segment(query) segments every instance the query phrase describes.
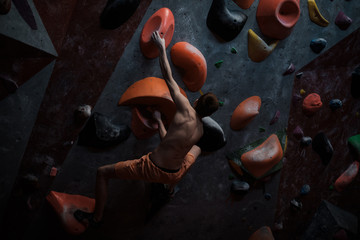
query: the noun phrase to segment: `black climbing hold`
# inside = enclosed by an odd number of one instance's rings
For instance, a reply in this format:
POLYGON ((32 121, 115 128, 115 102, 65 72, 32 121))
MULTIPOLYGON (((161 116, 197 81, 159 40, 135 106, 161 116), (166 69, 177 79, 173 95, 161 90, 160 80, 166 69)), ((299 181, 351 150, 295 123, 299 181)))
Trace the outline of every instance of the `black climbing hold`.
POLYGON ((265 128, 261 127, 259 128, 259 132, 265 132, 266 131, 265 128))
POLYGON ((352 73, 351 90, 351 95, 355 98, 359 98, 360 96, 360 66, 358 66, 352 73))
POLYGON ((312 142, 312 138, 307 136, 305 136, 301 138, 301 146, 305 147, 311 145, 312 142))
POLYGON ((312 145, 313 150, 318 153, 324 165, 327 165, 330 161, 332 157, 334 150, 333 152, 333 148, 329 140, 325 134, 321 132, 314 137, 312 145))
POLYGON ((16 82, 12 80, 9 76, 2 74, 0 74, 0 87, 3 86, 9 94, 10 93, 14 93, 18 88, 18 86, 16 82))
POLYGON ((98 147, 108 147, 113 146, 127 139, 131 132, 130 128, 126 125, 116 125, 111 122, 108 117, 107 117, 102 114, 95 112, 88 120, 84 128, 79 135, 78 144, 83 146, 98 147))
POLYGON ((299 201, 295 199, 292 199, 290 203, 293 208, 293 209, 300 210, 302 209, 302 203, 299 201))
POLYGON ((310 44, 310 48, 316 53, 320 53, 326 46, 327 45, 327 41, 325 39, 321 38, 319 38, 311 40, 310 44))
POLYGON ((309 193, 311 188, 310 187, 308 184, 304 184, 306 185, 303 185, 300 191, 301 196, 302 195, 305 195, 309 193))
POLYGON ((329 106, 333 111, 342 107, 342 101, 338 99, 333 99, 329 102, 329 106))
POLYGON ((266 200, 270 200, 272 197, 273 196, 269 193, 265 193, 264 196, 264 197, 266 200))
POLYGON ((208 13, 207 20, 207 25, 210 30, 216 34, 221 38, 226 41, 230 41, 234 39, 241 31, 245 24, 247 20, 247 16, 239 11, 230 11, 227 9, 225 0, 213 0, 212 4, 208 13))
POLYGON ((296 78, 299 79, 302 77, 303 73, 304 72, 300 72, 296 74, 296 78))
POLYGON ((200 147, 202 151, 207 152, 212 152, 217 150, 221 148, 226 144, 226 140, 223 129, 220 126, 217 122, 210 117, 204 117, 203 119, 202 117, 203 127, 203 135, 199 141, 196 145, 200 147))
POLYGON ((237 179, 236 179, 232 181, 231 186, 231 191, 235 193, 244 193, 248 192, 248 191, 250 187, 248 183, 243 181, 241 181, 237 179))
POLYGON ((108 1, 100 17, 100 23, 103 28, 108 29, 114 29, 119 27, 124 23, 131 17, 138 7, 140 3, 140 0, 108 0, 108 1))

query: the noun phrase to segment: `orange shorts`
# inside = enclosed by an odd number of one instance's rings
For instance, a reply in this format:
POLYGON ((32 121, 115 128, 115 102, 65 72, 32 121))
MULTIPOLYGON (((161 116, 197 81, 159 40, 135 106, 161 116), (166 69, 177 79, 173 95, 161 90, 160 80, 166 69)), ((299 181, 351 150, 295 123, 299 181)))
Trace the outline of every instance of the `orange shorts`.
POLYGON ((143 180, 151 182, 167 184, 175 184, 180 181, 183 176, 184 176, 191 166, 195 161, 194 154, 188 153, 185 157, 181 167, 178 172, 172 173, 166 172, 162 170, 153 163, 148 156, 152 153, 151 152, 146 155, 142 156, 140 159, 130 160, 119 162, 115 164, 115 171, 117 178, 122 179, 139 180, 143 180))

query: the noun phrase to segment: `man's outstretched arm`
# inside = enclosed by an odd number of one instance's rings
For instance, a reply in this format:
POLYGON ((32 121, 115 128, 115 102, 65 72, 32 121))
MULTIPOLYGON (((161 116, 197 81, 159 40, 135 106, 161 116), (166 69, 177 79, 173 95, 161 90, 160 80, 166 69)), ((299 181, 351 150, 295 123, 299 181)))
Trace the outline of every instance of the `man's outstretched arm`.
POLYGON ((158 128, 161 141, 165 136, 166 136, 167 132, 164 125, 162 120, 161 117, 161 113, 158 111, 154 111, 153 113, 153 117, 156 121, 158 124, 158 128))
POLYGON ((171 68, 167 58, 166 52, 165 41, 159 34, 158 31, 154 31, 152 35, 152 39, 158 48, 160 53, 159 58, 160 66, 162 73, 163 76, 168 86, 171 95, 175 103, 178 107, 182 105, 184 101, 184 97, 186 99, 181 93, 178 85, 174 79, 173 78, 171 68))

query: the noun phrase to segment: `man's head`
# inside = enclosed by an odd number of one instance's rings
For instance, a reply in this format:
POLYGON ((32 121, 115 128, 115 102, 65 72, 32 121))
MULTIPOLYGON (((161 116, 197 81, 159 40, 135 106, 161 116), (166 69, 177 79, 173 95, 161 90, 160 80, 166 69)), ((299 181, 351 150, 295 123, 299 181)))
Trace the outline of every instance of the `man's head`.
POLYGON ((198 114, 202 117, 210 116, 213 113, 217 110, 219 106, 219 102, 217 98, 214 94, 209 92, 203 95, 198 99, 194 102, 194 108, 198 114))

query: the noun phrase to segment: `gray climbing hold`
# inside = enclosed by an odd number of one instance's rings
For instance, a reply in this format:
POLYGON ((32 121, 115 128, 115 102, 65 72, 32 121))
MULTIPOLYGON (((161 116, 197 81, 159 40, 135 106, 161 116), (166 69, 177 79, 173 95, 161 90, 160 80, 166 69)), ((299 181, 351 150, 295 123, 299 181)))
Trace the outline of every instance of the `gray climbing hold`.
POLYGON ((202 117, 203 127, 203 135, 196 145, 200 147, 203 152, 213 152, 225 146, 226 142, 226 138, 223 130, 219 124, 213 119, 210 117, 204 117, 203 119, 202 117))
POLYGON ((335 24, 342 30, 346 30, 351 24, 352 23, 352 19, 350 17, 346 16, 344 12, 340 11, 339 12, 335 20, 335 24))
POLYGON ((231 191, 235 193, 244 193, 248 192, 248 191, 250 187, 248 183, 243 181, 241 181, 237 179, 236 179, 232 181, 231 186, 231 191))
POLYGON ((342 101, 338 99, 333 99, 329 102, 329 106, 333 111, 342 107, 342 101))
POLYGON ((327 45, 327 41, 323 38, 319 38, 311 40, 310 44, 310 48, 316 53, 320 53, 326 46, 327 45))
POLYGON ((265 193, 264 196, 264 197, 266 200, 270 200, 272 197, 273 196, 269 193, 265 193))
POLYGON ((302 203, 299 201, 295 199, 292 199, 290 203, 293 208, 293 209, 300 210, 302 209, 302 203))
POLYGON ((87 119, 91 116, 91 111, 92 109, 90 105, 80 105, 75 111, 74 113, 76 121, 81 122, 82 122, 87 119))
POLYGON ((307 136, 305 136, 301 138, 301 146, 305 147, 311 145, 312 142, 312 138, 307 136))

